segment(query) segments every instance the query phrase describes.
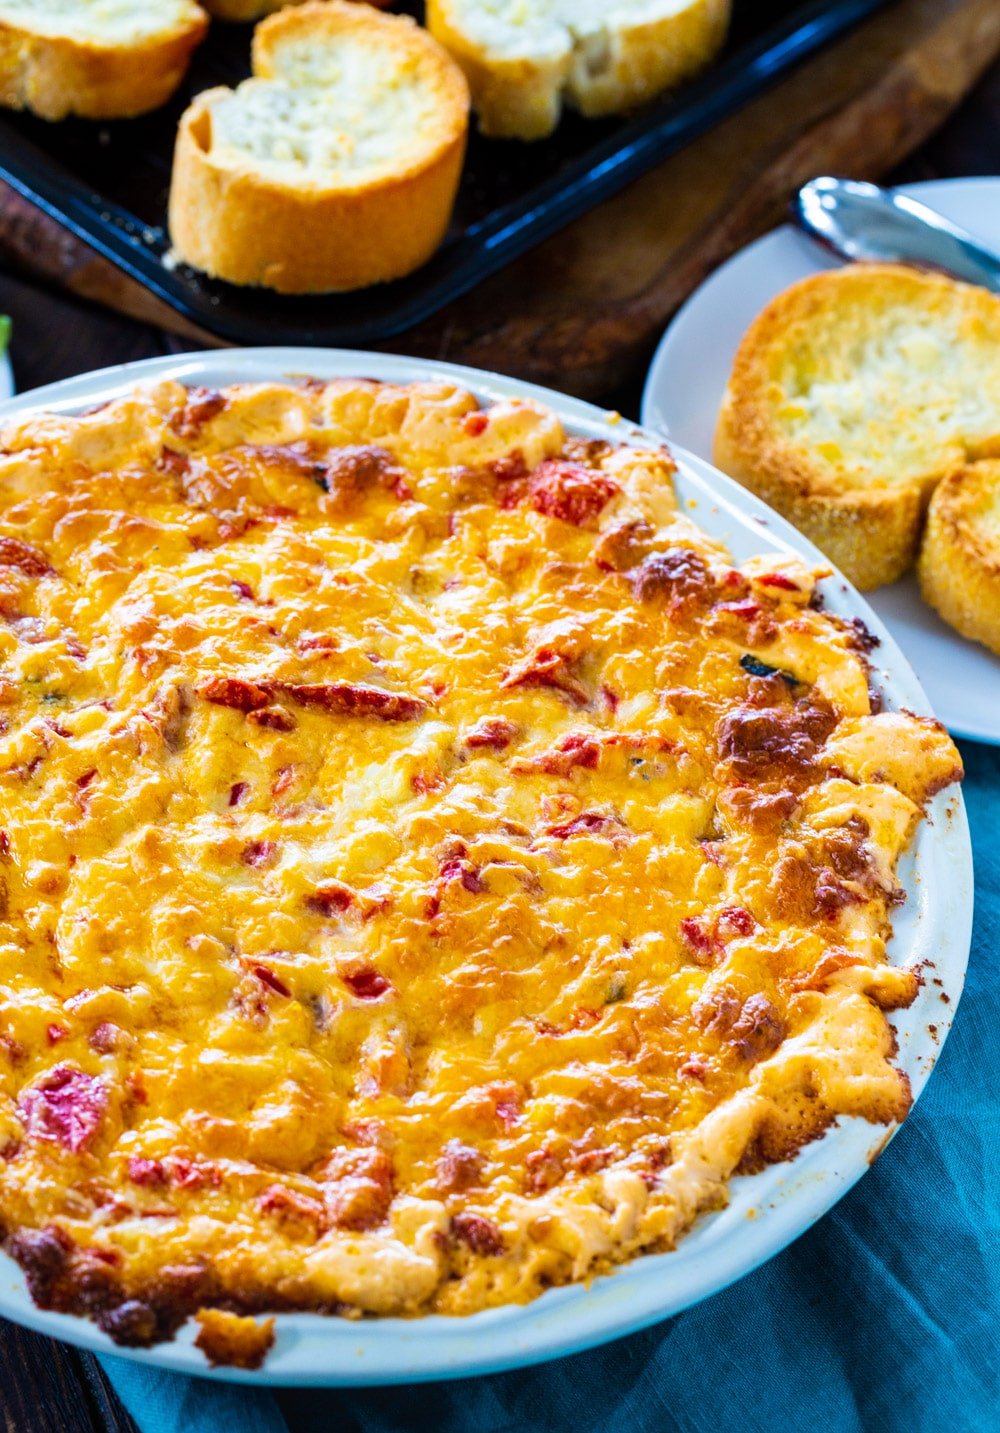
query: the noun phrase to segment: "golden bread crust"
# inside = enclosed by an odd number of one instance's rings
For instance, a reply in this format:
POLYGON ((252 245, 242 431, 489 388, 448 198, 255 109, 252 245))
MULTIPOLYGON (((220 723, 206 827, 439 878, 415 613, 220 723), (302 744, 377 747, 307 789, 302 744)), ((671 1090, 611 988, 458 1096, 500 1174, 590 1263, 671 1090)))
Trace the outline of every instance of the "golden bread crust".
POLYGON ((751 325, 738 350, 718 420, 714 454, 718 465, 777 509, 823 549, 859 588, 872 588, 895 580, 914 565, 926 506, 937 483, 959 463, 1000 450, 1000 427, 986 397, 1000 379, 1000 300, 981 289, 895 265, 860 265, 821 273, 795 284, 771 302, 751 325))
POLYGON ((254 36, 253 61, 258 84, 279 75, 281 45, 308 37, 316 47, 335 46, 342 35, 362 35, 382 55, 402 56, 408 69, 436 99, 435 127, 418 136, 399 134, 399 164, 374 178, 330 178, 307 184, 291 183, 247 160, 220 159, 214 149, 213 111, 234 93, 221 87, 200 94, 180 119, 168 208, 171 239, 180 256, 195 268, 237 284, 265 286, 287 294, 349 290, 403 276, 425 262, 439 245, 447 228, 463 162, 468 122, 468 92, 461 72, 438 45, 407 16, 383 16, 364 4, 330 0, 286 10, 261 23, 254 36))
POLYGON ((475 0, 428 0, 426 20, 430 32, 452 53, 467 75, 481 132, 494 137, 534 140, 550 134, 558 124, 564 101, 589 117, 627 112, 697 72, 711 60, 726 39, 732 0, 695 0, 654 19, 631 19, 627 4, 621 13, 609 10, 599 36, 576 30, 572 18, 563 19, 549 0, 529 0, 528 18, 535 8, 551 17, 562 38, 555 42, 550 31, 541 43, 529 34, 518 36, 523 17, 509 18, 499 33, 496 28, 498 9, 490 6, 485 29, 475 0))
POLYGON ((922 594, 927 602, 958 632, 1000 654, 1000 461, 985 460, 953 472, 939 484, 931 500, 918 568, 922 594))
POLYGON ((0 18, 0 106, 28 111, 53 122, 74 115, 91 119, 129 118, 157 108, 170 98, 185 74, 191 55, 206 33, 209 19, 200 7, 192 2, 174 24, 130 44, 95 38, 88 40, 34 31, 29 24, 0 18))
MULTIPOLYGON (((121 1344, 162 1340, 196 1309, 452 1315, 521 1300, 677 1242, 701 1211, 721 1206, 733 1170, 787 1157, 841 1114, 898 1121, 910 1102, 883 1012, 912 1000, 918 975, 886 960, 896 868, 929 796, 962 774, 956 749, 934 721, 871 711, 865 634, 814 604, 814 575, 794 560, 759 557, 740 568, 677 507, 668 452, 573 439, 544 406, 506 399, 485 408, 449 382, 398 386, 347 380, 242 386, 216 393, 163 382, 81 416, 35 415, 3 434, 0 461, 0 1222, 40 1304, 90 1314, 121 1344)), ((209 1316, 202 1338, 212 1357, 257 1358, 268 1334, 209 1316)))

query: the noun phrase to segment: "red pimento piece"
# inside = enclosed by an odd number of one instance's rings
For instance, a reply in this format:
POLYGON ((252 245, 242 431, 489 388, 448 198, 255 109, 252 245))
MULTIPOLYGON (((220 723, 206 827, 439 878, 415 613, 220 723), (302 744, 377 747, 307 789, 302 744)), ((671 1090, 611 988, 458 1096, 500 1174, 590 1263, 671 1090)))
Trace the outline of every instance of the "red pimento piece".
POLYGON ((197 694, 210 703, 222 706, 245 713, 269 705, 271 698, 269 690, 263 686, 253 682, 239 678, 222 676, 207 678, 196 687, 197 694))
POLYGON ((521 1117, 521 1109, 519 1100, 515 1094, 502 1095, 495 1101, 495 1112, 502 1125, 508 1130, 518 1123, 521 1117))
POLYGON ((597 812, 588 811, 583 813, 566 823, 549 827, 548 834, 558 839, 564 839, 581 834, 602 832, 610 825, 616 824, 612 818, 597 812))
POLYGON ((438 771, 428 775, 423 773, 415 773, 411 778, 410 784, 414 792, 418 794, 428 794, 440 790, 445 784, 444 774, 438 771))
POLYGON ((266 864, 273 858, 276 848, 275 843, 267 840, 256 840, 246 844, 242 850, 240 859, 245 864, 252 867, 258 867, 266 864))
POLYGON ((283 732, 287 732, 295 729, 297 725, 295 717, 282 706, 275 704, 247 713, 247 720, 260 727, 283 732))
POLYGON ((762 610, 760 604, 750 598, 735 602, 717 603, 716 611, 724 612, 749 622, 758 616, 762 610))
POLYGON ((541 645, 512 666, 502 679, 501 686, 505 688, 520 687, 534 687, 549 688, 561 693, 575 704, 582 706, 587 704, 589 697, 587 689, 579 679, 575 670, 577 658, 548 645, 541 645))
POLYGON ((487 429, 489 420, 487 413, 480 411, 476 411, 466 415, 462 424, 465 433, 473 437, 479 436, 487 429))
POLYGON ((271 786, 271 793, 274 798, 281 795, 293 785, 296 778, 296 769, 293 764, 280 767, 271 786))
POLYGON ((228 806, 233 807, 239 804, 249 788, 248 783, 242 781, 232 784, 228 799, 228 806))
POLYGON ((436 1181, 438 1189, 445 1193, 463 1191, 476 1186, 481 1182, 485 1160, 483 1154, 478 1150, 462 1144, 458 1139, 452 1139, 446 1143, 436 1163, 436 1181))
POLYGON ((457 1213, 451 1220, 451 1231, 455 1238, 466 1245, 474 1253, 485 1256, 494 1256, 503 1252, 504 1246, 503 1239, 496 1225, 489 1219, 473 1213, 457 1213))
POLYGON ((571 1162, 577 1171, 585 1176, 593 1174, 607 1167, 613 1156, 610 1150, 605 1149, 601 1150, 585 1150, 574 1154, 571 1162))
POLYGON ((170 1182, 178 1188, 196 1190, 209 1186, 218 1187, 222 1181, 221 1172, 212 1164, 193 1160, 186 1157, 172 1157, 168 1167, 170 1182))
POLYGON ((168 1181, 167 1172, 162 1160, 133 1156, 128 1159, 128 1178, 134 1183, 142 1187, 161 1187, 166 1185, 168 1181))
POLYGON ((227 408, 229 400, 224 393, 201 386, 188 389, 188 399, 182 407, 171 414, 169 420, 172 430, 183 438, 192 440, 198 437, 203 426, 227 408))
POLYGON ((10 852, 10 842, 9 833, 5 830, 0 830, 0 856, 7 856, 10 852))
POLYGON ((329 712, 349 716, 370 717, 389 722, 411 721, 419 718, 427 709, 427 703, 419 698, 362 683, 336 682, 309 684, 286 682, 274 682, 272 687, 302 705, 318 707, 329 712))
POLYGON ((46 1029, 46 1034, 47 1042, 51 1045, 55 1045, 67 1037, 69 1033, 67 1027, 56 1023, 50 1023, 46 1029))
POLYGON ((718 944, 715 938, 705 927, 701 918, 691 916, 683 918, 680 923, 680 932, 696 963, 700 965, 708 965, 713 963, 718 950, 718 944))
POLYGON ((325 1211, 320 1201, 281 1185, 274 1184, 267 1189, 257 1199, 257 1207, 262 1213, 275 1216, 279 1219, 300 1219, 314 1224, 320 1229, 326 1224, 325 1211))
POLYGON ((518 734, 518 728, 514 722, 504 718, 486 718, 479 721, 465 736, 464 745, 469 749, 486 748, 504 750, 518 734))
POLYGON ((306 634, 300 637, 297 642, 297 650, 303 654, 314 652, 329 654, 339 650, 340 644, 337 638, 332 633, 320 633, 316 634, 306 634))
POLYGON ((770 587, 781 590, 796 592, 801 592, 800 585, 782 573, 767 573, 757 579, 762 586, 770 587))
POLYGON ((361 999, 370 1000, 378 999, 393 988, 390 981, 373 967, 363 967, 343 974, 342 979, 355 996, 361 999))
POLYGON ((230 580, 230 585, 237 596, 246 601, 255 601, 255 595, 253 590, 249 584, 242 580, 234 578, 230 580))
POLYGON ((581 527, 593 523, 606 505, 620 490, 618 484, 599 472, 566 459, 549 458, 543 460, 523 482, 514 482, 501 498, 501 507, 510 508, 525 500, 538 513, 581 527))
POLYGON ((59 1065, 22 1093, 19 1103, 29 1136, 59 1144, 74 1154, 84 1151, 94 1139, 108 1103, 107 1091, 101 1080, 77 1068, 67 1065, 59 1065))
POLYGON ((279 977, 267 967, 261 964, 255 964, 251 968, 257 979, 269 989, 275 993, 284 997, 291 997, 291 991, 279 977))
POLYGON ((601 741, 586 733, 572 732, 561 740, 554 749, 516 762, 511 766, 514 771, 534 770, 553 775, 568 775, 574 767, 591 770, 596 769, 599 763, 601 751, 601 741))
POLYGON ((445 889, 449 883, 456 881, 467 891, 473 894, 479 894, 487 890, 477 869, 464 855, 464 847, 459 847, 455 854, 449 857, 442 863, 433 893, 428 900, 426 908, 427 918, 432 920, 439 914, 445 889))
POLYGON ((375 1227, 384 1220, 392 1201, 394 1173, 391 1159, 387 1152, 377 1147, 366 1147, 352 1150, 342 1149, 334 1152, 323 1167, 318 1176, 326 1186, 326 1204, 335 1222, 341 1227, 361 1231, 375 1227))
POLYGON ((444 862, 441 867, 440 878, 445 883, 455 880, 459 881, 463 888, 471 893, 476 894, 482 893, 486 888, 480 876, 478 869, 467 860, 461 857, 454 857, 444 862))
POLYGON ((318 888, 306 897, 306 906, 313 911, 328 916, 344 912, 354 903, 355 895, 351 889, 337 882, 328 882, 318 888))
POLYGON ((107 1021, 98 1024, 89 1037, 88 1042, 93 1049, 99 1053, 109 1054, 118 1047, 124 1037, 124 1033, 119 1026, 107 1021))
POLYGON ((566 1175, 563 1160, 547 1145, 528 1154, 526 1158, 526 1182, 529 1192, 537 1194, 545 1192, 555 1186, 566 1175))
POLYGON ((26 543, 14 538, 4 536, 0 538, 0 566, 16 568, 28 577, 37 578, 53 574, 54 570, 43 553, 26 543))
POLYGON ((741 906, 727 906, 720 912, 717 922, 717 931, 723 939, 731 938, 735 936, 749 936, 756 927, 756 921, 750 912, 741 906))

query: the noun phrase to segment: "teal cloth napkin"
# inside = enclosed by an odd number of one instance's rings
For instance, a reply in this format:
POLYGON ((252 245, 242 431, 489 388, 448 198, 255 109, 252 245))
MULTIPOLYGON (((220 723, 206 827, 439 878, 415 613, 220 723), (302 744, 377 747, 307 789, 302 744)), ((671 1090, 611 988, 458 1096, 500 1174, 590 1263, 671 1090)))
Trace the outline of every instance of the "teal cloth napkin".
POLYGON ((150 1370, 120 1358, 102 1359, 106 1372, 143 1433, 529 1433, 812 1433, 1000 1433, 1000 750, 965 744, 966 787, 976 866, 976 920, 967 985, 956 1021, 930 1083, 912 1115, 872 1170, 834 1210, 778 1257, 714 1298, 643 1333, 539 1368, 472 1380, 384 1389, 252 1391, 150 1370))

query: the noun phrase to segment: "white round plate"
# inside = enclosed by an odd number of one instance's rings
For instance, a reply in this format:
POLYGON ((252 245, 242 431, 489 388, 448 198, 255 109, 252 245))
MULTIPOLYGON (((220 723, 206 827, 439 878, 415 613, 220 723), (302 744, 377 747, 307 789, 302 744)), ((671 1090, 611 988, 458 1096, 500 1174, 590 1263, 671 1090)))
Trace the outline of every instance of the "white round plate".
MULTIPOLYGON (((795 281, 840 263, 788 224, 738 252, 697 289, 675 316, 660 343, 648 375, 642 402, 642 423, 710 460, 716 419, 737 347, 748 325, 771 299, 795 281)), ((867 594, 867 600, 892 632, 928 694, 935 712, 954 735, 1000 744, 1000 658, 952 630, 923 602, 914 574, 895 584, 867 594)), ((1000 251, 1000 178, 938 180, 901 187, 900 192, 925 202, 1000 251)))
MULTIPOLYGON (((864 1173, 889 1136, 885 1129, 853 1118, 841 1122, 790 1162, 732 1181, 729 1207, 703 1218, 673 1253, 643 1257, 590 1284, 550 1290, 528 1305, 503 1307, 459 1318, 349 1320, 312 1314, 278 1315, 276 1344, 260 1372, 214 1369, 215 1378, 278 1385, 368 1385, 479 1375, 571 1354, 662 1320, 724 1287, 782 1249, 827 1211, 864 1173)), ((891 959, 923 970, 924 979, 915 1004, 891 1017, 899 1038, 899 1061, 918 1096, 939 1053, 962 988, 971 935, 973 877, 967 821, 961 795, 951 790, 936 796, 898 873, 909 898, 896 917, 891 959)), ((140 381, 166 377, 216 387, 235 382, 314 376, 362 375, 387 380, 452 379, 488 400, 506 396, 534 397, 559 412, 568 428, 585 436, 644 441, 642 432, 578 401, 503 377, 449 365, 379 354, 307 349, 266 349, 216 352, 149 360, 59 383, 0 406, 0 423, 40 407, 69 411, 120 396, 140 381)), ((678 493, 704 528, 727 543, 737 560, 768 549, 818 560, 816 549, 754 497, 698 458, 679 452, 678 493)), ((94 1325, 75 1317, 41 1311, 32 1304, 17 1265, 0 1255, 0 1315, 75 1344, 187 1373, 209 1373, 188 1324, 174 1341, 145 1351, 119 1350, 94 1325)), ((834 613, 862 617, 880 638, 876 673, 888 706, 928 712, 927 698, 894 641, 861 598, 837 577, 824 584, 827 605, 834 613)))
POLYGON ((13 372, 9 354, 5 353, 0 356, 0 400, 5 400, 13 396, 15 392, 15 388, 13 372))

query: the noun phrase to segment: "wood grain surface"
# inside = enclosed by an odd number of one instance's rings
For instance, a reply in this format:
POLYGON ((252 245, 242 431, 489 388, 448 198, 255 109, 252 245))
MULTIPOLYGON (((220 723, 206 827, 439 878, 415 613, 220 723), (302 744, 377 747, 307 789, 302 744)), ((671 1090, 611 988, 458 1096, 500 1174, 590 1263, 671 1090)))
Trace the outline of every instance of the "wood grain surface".
MULTIPOLYGON (((154 323, 123 317, 65 290, 61 274, 31 275, 9 249, 6 258, 0 250, 0 310, 14 317, 13 365, 21 391, 93 368, 198 346, 197 341, 165 331, 154 323)), ((5 1433, 134 1433, 134 1425, 120 1407, 94 1358, 0 1320, 0 1428, 5 1433)), ((1000 174, 1000 65, 995 65, 950 122, 890 174, 895 182, 969 174, 1000 174)), ((639 302, 647 290, 657 289, 657 234, 648 232, 648 242, 633 250, 633 229, 624 227, 625 242, 616 260, 619 233, 605 224, 595 228, 599 251, 589 259, 579 246, 579 233, 564 245, 566 275, 588 268, 609 274, 619 301, 639 302), (641 263, 634 255, 640 251, 648 257, 641 263)), ((605 369, 606 386, 595 392, 600 401, 619 407, 628 416, 637 417, 642 373, 630 364, 628 370, 605 369)), ((527 315, 532 296, 517 290, 523 279, 510 276, 494 295, 492 320, 484 297, 478 295, 480 335, 505 329, 497 319, 513 295, 518 295, 519 311, 527 315)), ((938 70, 939 114, 945 114, 954 101, 954 80, 946 50, 934 61, 925 51, 921 72, 921 93, 932 87, 932 73, 938 70)), ((447 357, 457 357, 454 334, 473 331, 465 305, 457 305, 441 322, 438 340, 447 357)), ((747 197, 736 170, 714 176, 714 208, 724 208, 724 194, 747 197)), ((903 152, 899 131, 919 139, 908 116, 896 117, 882 153, 903 152)), ((913 8, 907 1, 896 10, 950 11, 945 1, 913 8)), ((557 280, 569 283, 551 252, 543 259, 557 280)), ((861 172, 845 147, 839 167, 849 173, 861 172)), ((984 26, 982 44, 996 51, 995 26, 984 26)), ((738 163, 739 156, 719 150, 719 165, 738 163)), ((566 320, 574 318, 565 288, 561 302, 566 320)), ((414 1431, 423 1427, 418 1400, 411 1425, 414 1431)), ((672 196, 674 210, 696 201, 672 196)), ((695 270, 705 262, 701 254, 688 259, 695 270)), ((774 166, 782 164, 780 146, 771 154, 774 166)), ((636 200, 629 193, 620 202, 629 210, 636 200)), ((765 204, 753 210, 765 226, 765 204)), ((1000 14, 998 0, 989 0, 993 16, 1000 14)), ((562 375, 550 373, 560 387, 562 375)))
MULTIPOLYGON (((389 349, 499 370, 592 398, 623 386, 644 367, 669 317, 692 289, 728 255, 776 222, 797 186, 819 172, 841 172, 860 179, 884 175, 938 127, 1000 51, 1000 0, 898 0, 846 37, 802 66, 735 116, 430 320, 384 346, 389 349)), ((0 184, 0 256, 25 271, 178 334, 196 344, 214 342, 6 187, 0 184)))

